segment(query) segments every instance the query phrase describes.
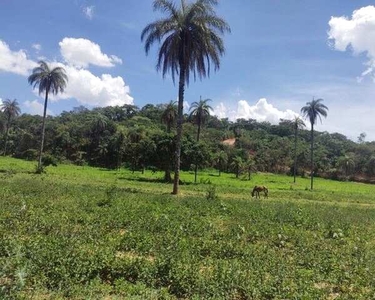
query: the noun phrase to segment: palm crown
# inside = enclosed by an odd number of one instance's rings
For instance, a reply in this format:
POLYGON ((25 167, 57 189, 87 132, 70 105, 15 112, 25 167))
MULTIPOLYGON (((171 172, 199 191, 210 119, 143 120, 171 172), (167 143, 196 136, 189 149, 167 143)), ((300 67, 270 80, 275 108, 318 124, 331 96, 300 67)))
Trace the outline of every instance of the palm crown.
POLYGON ((10 120, 10 119, 20 115, 21 111, 18 101, 15 99, 13 100, 7 99, 3 101, 0 108, 3 112, 8 120, 10 120))
POLYGON ((175 75, 179 73, 179 69, 183 66, 186 75, 185 80, 188 84, 191 71, 196 79, 197 73, 200 78, 208 76, 210 72, 210 64, 212 63, 217 71, 220 66, 220 57, 225 51, 223 41, 220 35, 226 32, 230 32, 230 27, 225 21, 217 16, 213 8, 219 2, 216 0, 199 0, 193 3, 188 3, 184 0, 181 0, 181 6, 178 8, 172 1, 166 0, 156 0, 154 3, 154 10, 158 10, 169 15, 167 18, 160 19, 146 26, 142 32, 141 37, 142 41, 145 41, 145 50, 147 55, 153 43, 163 41, 158 53, 157 69, 162 71, 163 77, 170 71, 174 81, 175 75))
POLYGON ((293 128, 296 130, 301 129, 306 126, 304 122, 299 116, 294 116, 296 117, 292 120, 293 126, 293 128))
POLYGON ((316 99, 306 103, 306 106, 302 107, 301 111, 305 118, 308 118, 311 124, 311 125, 315 125, 317 121, 318 117, 319 118, 321 122, 321 116, 326 117, 327 117, 327 115, 328 107, 326 106, 322 103, 323 99, 316 99))
POLYGON ((162 122, 166 124, 167 126, 167 131, 170 132, 170 130, 171 126, 175 123, 177 116, 177 110, 176 101, 170 101, 166 106, 166 107, 162 114, 162 122))
POLYGON ((63 67, 56 67, 51 70, 47 63, 43 61, 39 61, 39 66, 33 69, 32 73, 28 79, 29 84, 33 85, 34 89, 37 85, 39 88, 39 95, 46 91, 47 93, 52 92, 52 94, 56 94, 60 92, 62 93, 66 87, 68 78, 63 67))
POLYGON ((210 101, 212 101, 211 99, 207 99, 203 100, 201 98, 199 102, 193 102, 190 108, 191 111, 190 116, 191 117, 198 123, 201 124, 203 124, 205 120, 210 114, 210 110, 213 110, 211 106, 207 103, 210 101))

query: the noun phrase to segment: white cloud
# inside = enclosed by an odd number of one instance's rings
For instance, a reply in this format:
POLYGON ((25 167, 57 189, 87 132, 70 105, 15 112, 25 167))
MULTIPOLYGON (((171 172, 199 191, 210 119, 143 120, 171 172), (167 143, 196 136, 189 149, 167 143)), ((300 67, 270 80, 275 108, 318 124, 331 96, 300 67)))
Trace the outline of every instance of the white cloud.
MULTIPOLYGON (((28 101, 23 102, 23 104, 29 114, 34 115, 38 115, 43 116, 44 106, 44 105, 36 100, 31 101, 27 100, 28 101)), ((53 115, 53 112, 47 108, 47 115, 53 115)))
POLYGON ((3 102, 2 103, 2 98, 0 98, 0 108, 1 106, 3 102))
POLYGON ((370 74, 375 75, 375 42, 374 44, 375 36, 375 6, 367 6, 354 11, 352 15, 351 19, 344 16, 338 17, 331 17, 329 24, 330 28, 328 35, 334 49, 340 51, 344 51, 351 49, 354 55, 357 55, 365 52, 369 60, 367 61, 368 68, 362 73, 362 77, 370 74))
POLYGON ((233 121, 240 118, 247 119, 254 119, 260 122, 267 121, 273 124, 278 124, 281 119, 292 119, 299 114, 290 109, 286 109, 285 111, 280 110, 267 102, 266 98, 262 98, 253 105, 250 105, 247 100, 242 100, 238 101, 236 109, 229 109, 221 102, 215 108, 213 113, 220 118, 228 118, 233 121))
POLYGON ((250 118, 255 119, 260 122, 267 121, 273 124, 278 124, 281 119, 290 119, 299 114, 289 109, 285 110, 287 111, 282 111, 278 109, 271 104, 267 102, 266 98, 261 98, 255 105, 251 105, 245 100, 241 100, 238 102, 237 113, 236 118, 243 118, 248 119, 250 118))
POLYGON ((9 45, 4 42, 0 39, 0 70, 17 74, 25 76, 29 74, 29 73, 36 65, 36 63, 28 58, 26 53, 24 50, 14 51, 10 50, 9 45))
POLYGON ((227 109, 223 102, 219 103, 214 109, 214 110, 213 114, 217 116, 219 119, 226 118, 227 116, 227 109))
POLYGON ((69 66, 59 63, 55 64, 65 68, 69 80, 66 89, 64 93, 53 98, 54 100, 59 99, 75 98, 79 103, 86 104, 93 106, 112 106, 128 104, 133 104, 133 99, 130 95, 130 88, 125 83, 122 77, 113 77, 109 74, 102 74, 100 77, 96 76, 89 71, 84 69, 78 69, 72 66, 69 66))
MULTIPOLYGON (((185 100, 183 103, 183 106, 184 112, 188 112, 190 108, 190 103, 189 105, 188 101, 185 100)), ((176 101, 177 101, 178 104, 178 96, 176 101)))
POLYGON ((102 53, 101 49, 99 45, 87 39, 81 38, 69 38, 65 37, 59 44, 61 53, 66 62, 70 65, 75 65, 73 66, 87 68, 90 64, 103 67, 112 67, 116 64, 122 64, 122 60, 114 55, 109 56, 106 54, 102 53))
POLYGON ((93 19, 94 14, 94 10, 95 6, 86 6, 88 7, 83 7, 83 12, 88 19, 91 20, 93 19))
POLYGON ((32 48, 38 53, 42 48, 43 47, 39 44, 37 43, 33 43, 35 44, 32 44, 32 48))

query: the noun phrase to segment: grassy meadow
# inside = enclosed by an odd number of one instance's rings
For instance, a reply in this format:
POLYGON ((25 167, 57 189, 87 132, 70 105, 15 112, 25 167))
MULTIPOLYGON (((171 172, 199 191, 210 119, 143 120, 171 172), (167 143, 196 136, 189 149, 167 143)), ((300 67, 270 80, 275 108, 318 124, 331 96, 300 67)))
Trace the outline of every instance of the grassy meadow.
POLYGON ((332 181, 316 178, 314 192, 308 191, 309 179, 299 178, 294 185, 292 177, 269 174, 255 174, 249 182, 246 177, 238 179, 232 174, 223 174, 219 177, 216 171, 200 173, 198 179, 201 183, 193 184, 194 173, 182 173, 181 195, 171 196, 172 185, 161 183, 162 173, 148 171, 144 174, 68 165, 47 168, 47 174, 34 175, 35 163, 0 157, 0 299, 375 299, 375 185, 332 181), (250 190, 256 184, 268 185, 270 198, 251 199, 250 190))

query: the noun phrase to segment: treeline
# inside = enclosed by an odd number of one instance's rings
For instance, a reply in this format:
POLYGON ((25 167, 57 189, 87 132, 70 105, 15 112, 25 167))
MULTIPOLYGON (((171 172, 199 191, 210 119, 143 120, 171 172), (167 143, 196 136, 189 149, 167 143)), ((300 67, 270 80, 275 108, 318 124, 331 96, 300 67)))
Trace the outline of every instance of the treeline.
MULTIPOLYGON (((84 107, 78 107, 69 112, 65 111, 56 117, 49 116, 46 121, 45 154, 43 161, 45 165, 63 162, 69 162, 79 165, 88 165, 114 169, 124 167, 129 168, 134 171, 142 171, 146 169, 165 171, 165 180, 171 181, 170 173, 174 166, 176 105, 172 103, 156 105, 148 104, 141 108, 131 105, 88 109, 84 107)), ((258 171, 293 174, 294 132, 293 122, 282 119, 278 125, 252 120, 239 119, 234 122, 207 114, 200 118, 198 113, 190 115, 185 113, 182 147, 181 170, 191 170, 207 168, 214 168, 219 172, 234 172, 238 177, 243 174, 250 177, 252 172, 258 171), (197 140, 198 125, 200 125, 200 136, 197 140)), ((315 164, 314 175, 334 179, 368 181, 375 175, 375 142, 365 142, 363 138, 357 143, 338 133, 315 132, 314 158, 315 164)), ((41 131, 42 117, 25 114, 13 116, 10 120, 4 112, 0 113, 1 151, 18 158, 37 160, 41 131)), ((297 147, 297 175, 302 176, 309 176, 310 132, 306 129, 298 130, 297 147)))

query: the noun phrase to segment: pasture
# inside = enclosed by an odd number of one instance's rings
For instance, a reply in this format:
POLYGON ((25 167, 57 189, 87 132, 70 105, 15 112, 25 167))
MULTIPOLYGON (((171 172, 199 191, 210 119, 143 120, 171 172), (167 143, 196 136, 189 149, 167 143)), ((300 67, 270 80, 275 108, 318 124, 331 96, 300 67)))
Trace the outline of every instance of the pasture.
POLYGON ((233 174, 222 174, 220 178, 215 171, 199 173, 199 184, 193 184, 194 175, 187 172, 182 173, 181 195, 171 196, 172 185, 161 183, 162 173, 132 173, 128 170, 110 171, 103 169, 65 165, 47 168, 47 174, 34 175, 35 163, 0 157, 0 299, 11 299, 371 299, 375 298, 375 186, 363 184, 316 179, 314 192, 307 190, 309 179, 297 178, 297 184, 292 183, 292 177, 269 174, 255 174, 249 182, 244 178, 236 179, 233 174), (256 184, 269 186, 269 199, 251 199, 250 191, 256 184))

